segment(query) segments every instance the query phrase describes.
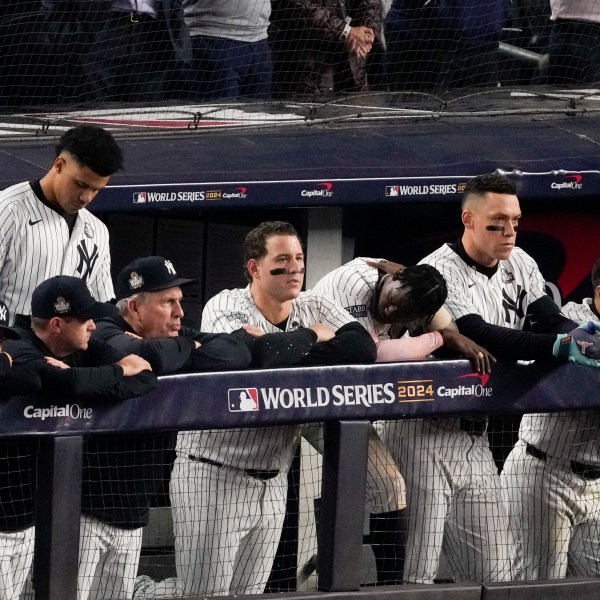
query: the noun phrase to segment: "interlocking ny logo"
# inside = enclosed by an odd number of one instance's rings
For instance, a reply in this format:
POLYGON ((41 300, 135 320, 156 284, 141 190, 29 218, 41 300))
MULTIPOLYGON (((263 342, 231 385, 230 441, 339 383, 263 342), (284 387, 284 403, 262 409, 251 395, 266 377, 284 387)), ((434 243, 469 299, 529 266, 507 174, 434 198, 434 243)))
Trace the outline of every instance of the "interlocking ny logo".
POLYGON ((519 319, 523 318, 524 314, 523 306, 527 293, 520 285, 517 285, 517 296, 514 300, 507 295, 506 291, 503 291, 503 299, 502 304, 505 311, 505 322, 510 323, 514 322, 512 321, 510 313, 514 313, 519 319))
POLYGON ((7 322, 8 320, 8 311, 6 306, 2 303, 0 303, 0 322, 7 322))
POLYGON ((174 267, 171 261, 169 260, 165 260, 165 266, 167 269, 169 273, 169 274, 176 275, 176 272, 174 267))
POLYGON ((85 240, 81 240, 77 247, 79 255, 79 260, 76 271, 81 274, 81 278, 85 280, 88 278, 98 258, 99 254, 97 245, 93 243, 90 245, 93 246, 89 250, 85 240))

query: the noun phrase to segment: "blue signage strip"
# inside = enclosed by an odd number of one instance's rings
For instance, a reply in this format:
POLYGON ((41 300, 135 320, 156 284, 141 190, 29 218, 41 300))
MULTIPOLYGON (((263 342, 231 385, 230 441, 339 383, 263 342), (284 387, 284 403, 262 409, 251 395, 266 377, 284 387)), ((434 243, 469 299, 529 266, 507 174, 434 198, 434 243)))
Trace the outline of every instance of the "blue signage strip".
POLYGON ((207 428, 286 424, 337 419, 388 419, 456 415, 482 415, 600 408, 600 370, 572 364, 497 364, 491 377, 476 374, 467 360, 437 361, 432 360, 374 365, 243 371, 181 375, 163 377, 157 390, 142 397, 116 403, 98 403, 83 398, 15 397, 0 404, 0 435, 39 434, 83 434, 93 432, 207 428))
MULTIPOLYGON (((229 208, 292 207, 307 207, 364 204, 367 199, 370 204, 395 204, 403 202, 426 201, 446 202, 459 200, 469 176, 335 179, 311 180, 251 181, 246 182, 138 184, 108 186, 91 205, 93 212, 152 212, 168 210, 180 212, 229 208)), ((519 186, 519 195, 522 200, 542 200, 546 201, 595 197, 600 194, 600 171, 591 171, 579 173, 557 171, 545 173, 528 173, 516 172, 504 173, 519 186)))

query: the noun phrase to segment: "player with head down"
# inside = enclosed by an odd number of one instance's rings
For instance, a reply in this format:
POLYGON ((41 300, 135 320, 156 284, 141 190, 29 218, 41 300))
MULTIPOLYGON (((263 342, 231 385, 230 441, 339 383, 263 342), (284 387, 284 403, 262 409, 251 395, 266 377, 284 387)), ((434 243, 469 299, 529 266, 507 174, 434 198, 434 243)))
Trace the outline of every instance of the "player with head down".
MULTIPOLYGON (((443 546, 454 580, 501 581, 511 579, 512 546, 498 472, 487 440, 485 420, 464 418, 398 421, 388 435, 394 437, 389 446, 398 450, 395 457, 406 478, 410 519, 405 576, 406 581, 416 583, 432 583, 437 574, 443 546)), ((515 186, 506 178, 496 175, 476 177, 467 184, 462 201, 463 236, 454 243, 443 245, 421 261, 437 268, 447 281, 448 295, 445 306, 455 320, 460 332, 487 348, 498 359, 549 359, 586 361, 569 333, 578 325, 565 317, 545 292, 543 278, 535 261, 515 244, 521 212, 515 186)))
MULTIPOLYGON (((179 433, 170 490, 174 521, 178 593, 186 595, 221 595, 263 592, 270 573, 281 533, 286 508, 287 476, 302 430, 300 425, 187 432, 179 433)), ((358 322, 333 301, 313 291, 301 291, 304 279, 304 254, 298 234, 288 222, 264 222, 248 234, 244 245, 245 263, 249 285, 242 289, 225 290, 209 300, 204 308, 201 327, 203 331, 232 332, 244 327, 252 341, 252 366, 269 368, 297 365, 353 364, 374 362, 376 353, 372 338, 358 322)))
MULTIPOLYGON (((386 260, 359 257, 328 273, 315 285, 314 289, 333 299, 350 313, 369 331, 377 345, 377 362, 424 359, 443 345, 471 359, 478 371, 488 374, 494 359, 487 351, 459 333, 449 314, 443 307, 447 294, 446 281, 436 269, 428 265, 405 266, 386 260)), ((407 524, 405 484, 396 464, 373 428, 369 440, 366 505, 370 515, 370 535, 372 548, 376 559, 378 583, 402 583, 407 524), (391 493, 399 487, 400 493, 391 493)))
MULTIPOLYGON (((594 410, 524 415, 520 425, 518 441, 505 462, 502 475, 511 529, 517 538, 514 568, 518 579, 559 579, 567 576, 582 577, 600 577, 600 410, 594 410)), ((588 331, 600 330, 600 257, 595 263, 592 270, 593 297, 584 299, 582 303, 569 302, 561 309, 565 316, 588 327, 588 331)), ((600 354, 600 335, 596 334, 593 339, 586 339, 582 346, 582 354, 590 360, 590 365, 597 365, 600 354)))
POLYGON ((98 301, 109 301, 114 295, 110 271, 109 235, 106 226, 86 208, 108 183, 112 174, 122 168, 122 153, 111 134, 98 126, 85 124, 67 130, 58 141, 53 165, 40 180, 19 183, 0 192, 0 302, 6 305, 15 323, 28 326, 32 293, 38 284, 53 276, 62 274, 85 279, 98 301))

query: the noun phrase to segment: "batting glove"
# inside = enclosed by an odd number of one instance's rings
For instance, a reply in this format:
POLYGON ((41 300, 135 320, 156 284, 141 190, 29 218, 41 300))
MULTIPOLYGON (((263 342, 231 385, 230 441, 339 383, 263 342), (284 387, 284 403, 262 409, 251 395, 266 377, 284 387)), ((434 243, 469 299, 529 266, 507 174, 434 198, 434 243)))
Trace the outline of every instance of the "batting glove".
POLYGON ((559 334, 553 346, 553 354, 556 358, 577 363, 583 365, 594 367, 600 367, 600 323, 591 322, 580 326, 567 334, 559 334))

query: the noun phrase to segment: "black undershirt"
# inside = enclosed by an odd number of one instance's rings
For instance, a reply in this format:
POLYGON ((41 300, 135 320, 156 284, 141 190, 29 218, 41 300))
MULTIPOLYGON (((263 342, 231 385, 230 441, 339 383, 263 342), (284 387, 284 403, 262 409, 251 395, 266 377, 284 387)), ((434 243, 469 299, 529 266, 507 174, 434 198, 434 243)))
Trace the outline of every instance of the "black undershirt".
POLYGON ((51 205, 45 196, 39 180, 29 182, 32 189, 39 200, 46 206, 61 216, 66 222, 69 230, 69 234, 71 235, 77 219, 78 213, 73 214, 67 213, 51 205))
MULTIPOLYGON (((562 316, 559 309, 548 296, 543 296, 528 306, 528 315, 536 316, 535 321, 546 324, 546 332, 538 330, 534 332, 517 330, 488 323, 478 314, 470 314, 457 319, 456 323, 461 333, 487 349, 498 359, 519 360, 527 360, 551 358, 553 347, 557 333, 567 333, 578 325, 562 316)), ((499 267, 499 263, 492 267, 486 267, 479 264, 470 257, 465 250, 460 239, 450 247, 467 265, 490 278, 496 273, 499 267)))

